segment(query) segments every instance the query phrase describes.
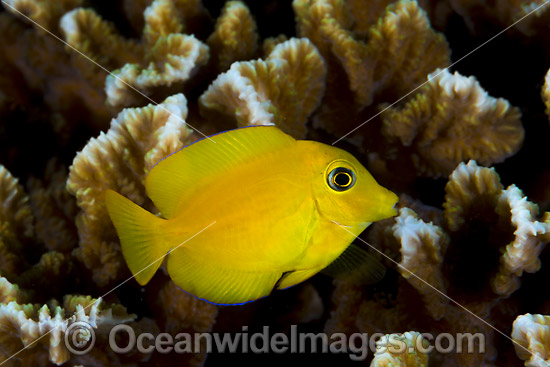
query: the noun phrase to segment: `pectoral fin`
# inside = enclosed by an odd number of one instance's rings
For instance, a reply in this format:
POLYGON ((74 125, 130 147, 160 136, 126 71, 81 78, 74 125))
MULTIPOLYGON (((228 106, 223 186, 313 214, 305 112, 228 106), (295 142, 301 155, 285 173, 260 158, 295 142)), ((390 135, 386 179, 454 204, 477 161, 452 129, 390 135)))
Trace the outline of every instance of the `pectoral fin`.
POLYGON ((384 277, 386 269, 378 260, 366 251, 356 245, 351 244, 344 252, 329 265, 321 271, 322 273, 338 279, 348 278, 353 280, 362 284, 369 284, 376 283, 384 277))

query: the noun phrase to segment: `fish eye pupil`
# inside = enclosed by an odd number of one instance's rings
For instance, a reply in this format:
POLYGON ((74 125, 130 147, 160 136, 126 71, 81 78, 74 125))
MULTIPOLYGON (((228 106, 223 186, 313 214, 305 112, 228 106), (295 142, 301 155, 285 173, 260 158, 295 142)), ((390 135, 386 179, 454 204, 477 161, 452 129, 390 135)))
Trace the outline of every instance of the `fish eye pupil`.
POLYGON ((331 188, 336 191, 344 191, 350 189, 354 185, 355 181, 355 175, 353 171, 349 169, 342 167, 337 167, 331 171, 328 177, 328 183, 331 188))
POLYGON ((334 180, 335 184, 339 186, 344 187, 348 186, 351 182, 351 178, 349 174, 342 172, 340 172, 335 175, 334 180))

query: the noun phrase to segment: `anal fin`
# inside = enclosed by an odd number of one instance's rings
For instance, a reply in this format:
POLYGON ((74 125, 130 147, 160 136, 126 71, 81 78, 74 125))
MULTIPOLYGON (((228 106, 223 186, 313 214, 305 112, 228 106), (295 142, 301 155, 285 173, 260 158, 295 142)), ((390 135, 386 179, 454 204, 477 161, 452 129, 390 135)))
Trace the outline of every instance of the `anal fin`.
POLYGON ((298 284, 308 279, 319 272, 323 268, 313 268, 315 269, 300 270, 294 271, 287 274, 278 282, 277 287, 279 289, 285 289, 298 284))
POLYGON ((255 271, 245 271, 216 266, 214 262, 195 257, 185 248, 179 248, 168 255, 167 268, 169 274, 173 281, 185 291, 199 298, 212 303, 227 305, 237 305, 247 303, 269 295, 282 275, 280 271, 267 272, 255 271))

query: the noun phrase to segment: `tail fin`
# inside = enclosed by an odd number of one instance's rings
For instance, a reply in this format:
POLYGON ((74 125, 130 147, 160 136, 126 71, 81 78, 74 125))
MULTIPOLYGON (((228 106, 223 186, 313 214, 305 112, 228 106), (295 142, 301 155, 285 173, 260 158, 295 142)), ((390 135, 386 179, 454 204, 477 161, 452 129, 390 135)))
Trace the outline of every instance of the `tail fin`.
POLYGON ((158 269, 170 247, 166 242, 162 233, 161 229, 164 219, 159 218, 132 202, 132 201, 112 190, 107 190, 105 194, 105 201, 108 212, 120 239, 123 254, 127 264, 132 273, 139 284, 144 285, 150 280, 158 269))

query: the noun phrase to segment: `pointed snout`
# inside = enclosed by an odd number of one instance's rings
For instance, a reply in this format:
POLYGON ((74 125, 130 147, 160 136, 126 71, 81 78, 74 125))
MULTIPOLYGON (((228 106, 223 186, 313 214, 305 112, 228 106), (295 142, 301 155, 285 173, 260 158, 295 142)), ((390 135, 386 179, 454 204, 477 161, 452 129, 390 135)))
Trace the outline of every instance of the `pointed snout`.
POLYGON ((397 211, 394 207, 399 200, 397 195, 391 191, 379 185, 377 192, 373 195, 369 201, 371 201, 370 209, 368 213, 366 222, 373 222, 389 218, 397 215, 397 211))

